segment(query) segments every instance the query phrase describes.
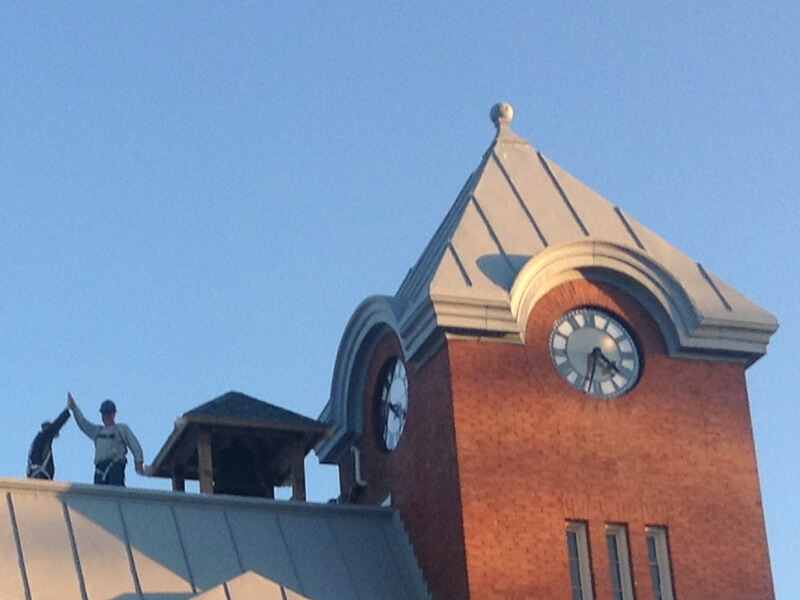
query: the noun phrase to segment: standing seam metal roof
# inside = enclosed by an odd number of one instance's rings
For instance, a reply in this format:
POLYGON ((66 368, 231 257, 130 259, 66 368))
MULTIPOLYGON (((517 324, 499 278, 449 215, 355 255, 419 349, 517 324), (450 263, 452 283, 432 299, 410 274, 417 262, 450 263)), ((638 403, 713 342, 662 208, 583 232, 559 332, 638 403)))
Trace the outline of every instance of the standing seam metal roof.
MULTIPOLYGON (((479 331, 483 328, 467 306, 481 306, 490 311, 507 307, 513 312, 514 295, 519 293, 525 268, 535 260, 567 248, 578 249, 582 243, 588 245, 585 251, 597 256, 610 250, 624 255, 634 270, 657 272, 666 279, 653 286, 670 287, 664 295, 684 298, 683 315, 673 316, 678 322, 678 346, 709 348, 751 356, 763 354, 770 335, 778 328, 774 317, 624 212, 571 176, 510 130, 510 118, 497 122, 498 134, 420 257, 395 294, 404 306, 398 318, 401 327, 410 331, 408 324, 419 320, 417 314, 432 302, 439 327, 479 331)), ((494 324, 509 331, 519 328, 512 323, 521 316, 509 314, 506 325, 494 324)), ((598 263, 590 257, 584 268, 598 263)), ((653 275, 635 273, 644 280, 653 275)), ((666 305, 665 311, 678 310, 666 305)))
POLYGON ((34 480, 0 479, 0 488, 5 500, 0 510, 0 598, 35 600, 185 600, 196 597, 225 599, 232 589, 282 590, 288 598, 318 600, 427 600, 429 596, 399 516, 391 509, 301 503, 66 484, 34 480))

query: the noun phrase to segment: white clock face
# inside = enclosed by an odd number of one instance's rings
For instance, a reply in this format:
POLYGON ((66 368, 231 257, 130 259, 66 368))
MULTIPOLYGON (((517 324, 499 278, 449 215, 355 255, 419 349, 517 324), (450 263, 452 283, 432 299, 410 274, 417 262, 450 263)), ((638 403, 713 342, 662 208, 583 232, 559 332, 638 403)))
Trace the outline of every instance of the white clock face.
POLYGON ((550 353, 557 370, 569 384, 591 396, 605 399, 617 397, 628 391, 637 383, 640 373, 641 362, 635 340, 623 324, 604 310, 586 307, 569 311, 555 322, 550 337, 550 353))
POLYGON ((384 367, 379 393, 379 427, 384 446, 387 450, 392 451, 397 447, 405 427, 408 408, 408 386, 406 370, 401 359, 391 359, 384 367))

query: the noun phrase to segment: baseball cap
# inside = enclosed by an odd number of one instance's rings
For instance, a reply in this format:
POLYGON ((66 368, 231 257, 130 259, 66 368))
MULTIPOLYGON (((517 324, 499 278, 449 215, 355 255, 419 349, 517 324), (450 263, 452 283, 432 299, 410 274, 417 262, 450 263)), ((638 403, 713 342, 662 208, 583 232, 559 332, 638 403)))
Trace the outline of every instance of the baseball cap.
POLYGON ((112 400, 106 399, 101 403, 100 408, 100 414, 111 414, 117 412, 115 404, 112 400))

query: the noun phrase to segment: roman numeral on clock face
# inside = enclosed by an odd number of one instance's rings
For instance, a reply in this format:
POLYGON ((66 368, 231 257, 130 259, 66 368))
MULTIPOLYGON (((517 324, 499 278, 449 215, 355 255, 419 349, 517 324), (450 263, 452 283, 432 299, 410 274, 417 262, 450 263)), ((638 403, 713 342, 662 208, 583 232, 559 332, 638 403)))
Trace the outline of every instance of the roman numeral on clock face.
POLYGON ((590 307, 584 307, 569 311, 556 321, 552 329, 549 343, 551 357, 556 368, 568 384, 590 396, 602 399, 610 399, 628 392, 638 382, 641 361, 635 339, 621 319, 602 309, 590 307))

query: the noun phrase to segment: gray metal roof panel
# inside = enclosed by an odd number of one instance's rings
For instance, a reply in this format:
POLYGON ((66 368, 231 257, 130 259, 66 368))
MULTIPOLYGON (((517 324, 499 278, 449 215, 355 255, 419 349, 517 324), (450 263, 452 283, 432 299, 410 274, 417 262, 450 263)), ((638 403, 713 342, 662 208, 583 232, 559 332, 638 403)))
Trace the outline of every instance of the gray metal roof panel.
POLYGON ((328 521, 322 515, 314 515, 307 518, 292 514, 284 516, 280 521, 285 540, 300 580, 300 587, 298 591, 311 598, 322 597, 328 587, 336 589, 336 598, 358 598, 355 592, 355 583, 352 579, 343 556, 349 549, 338 544, 328 521))
POLYGON ((243 572, 226 520, 225 512, 220 510, 211 510, 206 505, 188 506, 177 505, 173 507, 183 549, 185 553, 194 587, 199 590, 208 589, 243 572))
POLYGON ((413 597, 406 588, 409 582, 407 577, 403 577, 403 565, 396 563, 390 547, 394 544, 386 543, 394 534, 394 529, 391 521, 363 523, 351 516, 346 516, 330 523, 331 527, 338 544, 343 548, 351 548, 357 545, 362 545, 361 551, 373 557, 371 564, 362 561, 359 553, 344 552, 343 557, 347 567, 347 571, 356 591, 353 597, 365 599, 380 598, 384 600, 404 600, 413 597))
POLYGON ((75 498, 66 505, 77 555, 80 559, 80 569, 82 582, 88 598, 113 598, 137 592, 125 542, 125 530, 121 514, 117 505, 89 497, 75 498), (114 577, 109 577, 108 573, 113 573, 114 577))
POLYGON ((3 583, 4 591, 11 598, 25 598, 22 575, 18 558, 19 554, 13 523, 10 511, 10 505, 5 497, 0 508, 0 579, 3 583))
MULTIPOLYGON (((4 578, 4 589, 21 592, 17 597, 38 600, 80 600, 100 598, 159 600, 166 597, 183 600, 210 592, 213 599, 217 587, 250 572, 284 587, 288 596, 316 600, 364 599, 415 600, 429 597, 406 536, 385 534, 396 527, 391 509, 301 503, 65 484, 32 480, 0 479, 0 488, 8 502, 0 514, 0 573, 4 578)), ((247 577, 230 586, 264 586, 257 578, 247 577)))
MULTIPOLYGON (((118 504, 125 523, 128 546, 131 550, 136 574, 144 594, 192 592, 191 577, 181 539, 179 535, 172 505, 143 501, 127 501, 118 504)), ((66 502, 73 501, 71 497, 66 502)))
POLYGON ((306 598, 294 593, 290 590, 253 572, 246 572, 223 584, 192 598, 191 600, 306 600, 306 598))
MULTIPOLYGON (((71 536, 67 526, 66 513, 62 504, 55 496, 44 494, 28 495, 25 502, 13 502, 13 511, 19 535, 19 547, 24 560, 26 578, 32 598, 60 598, 64 600, 82 600, 81 583, 72 558, 72 549, 71 536), (54 556, 58 556, 60 560, 52 560, 54 556)), ((16 499, 12 494, 12 501, 16 499)))
POLYGON ((272 580, 282 582, 291 589, 300 589, 300 584, 292 558, 286 550, 285 538, 276 516, 262 511, 241 509, 227 512, 229 524, 244 570, 257 572, 272 580))

